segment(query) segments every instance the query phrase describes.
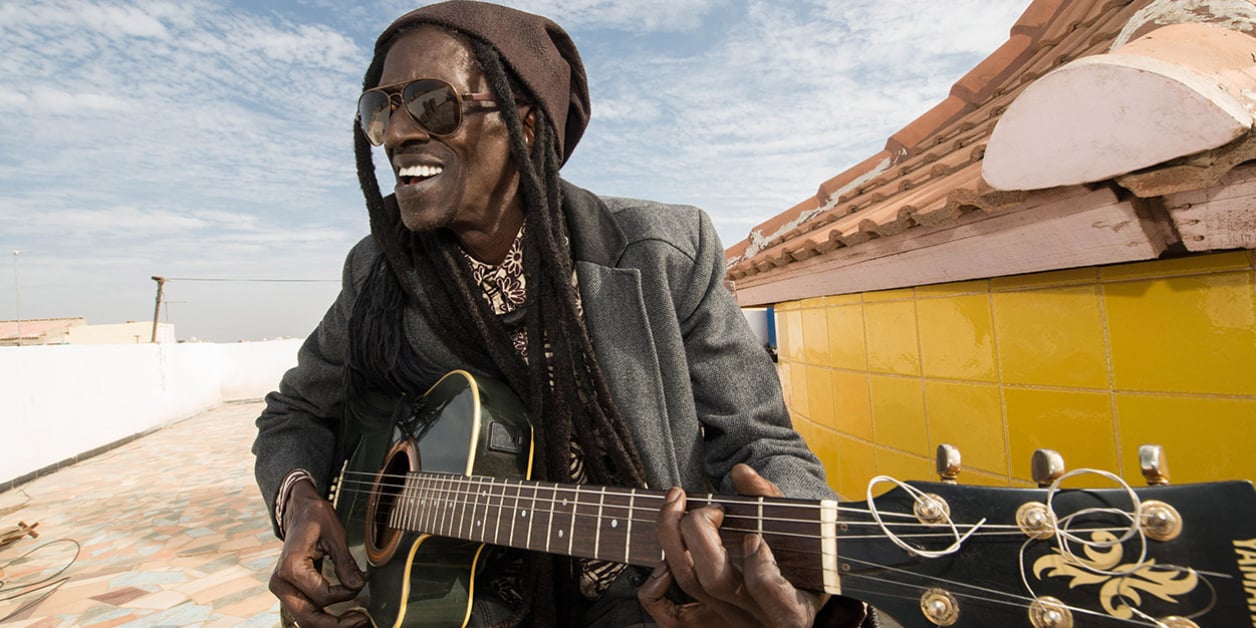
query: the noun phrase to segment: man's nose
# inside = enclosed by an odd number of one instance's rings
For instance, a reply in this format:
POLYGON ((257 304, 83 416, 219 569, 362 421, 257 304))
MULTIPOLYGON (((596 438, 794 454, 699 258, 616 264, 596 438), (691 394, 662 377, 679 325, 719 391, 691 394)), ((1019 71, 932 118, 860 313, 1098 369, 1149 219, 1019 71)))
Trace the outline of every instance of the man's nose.
POLYGON ((407 142, 416 141, 421 141, 425 142, 431 139, 430 133, 418 125, 402 104, 391 111, 389 121, 385 130, 384 141, 384 146, 388 148, 398 147, 407 142))

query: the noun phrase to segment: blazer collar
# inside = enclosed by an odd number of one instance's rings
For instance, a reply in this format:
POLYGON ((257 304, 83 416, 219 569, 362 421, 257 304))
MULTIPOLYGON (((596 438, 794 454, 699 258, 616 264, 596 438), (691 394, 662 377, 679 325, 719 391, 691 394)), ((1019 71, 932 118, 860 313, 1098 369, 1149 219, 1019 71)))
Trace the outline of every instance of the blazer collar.
POLYGON ((627 238, 604 202, 596 194, 561 179, 562 196, 572 245, 572 253, 575 260, 589 262, 604 266, 615 266, 627 245, 627 238))

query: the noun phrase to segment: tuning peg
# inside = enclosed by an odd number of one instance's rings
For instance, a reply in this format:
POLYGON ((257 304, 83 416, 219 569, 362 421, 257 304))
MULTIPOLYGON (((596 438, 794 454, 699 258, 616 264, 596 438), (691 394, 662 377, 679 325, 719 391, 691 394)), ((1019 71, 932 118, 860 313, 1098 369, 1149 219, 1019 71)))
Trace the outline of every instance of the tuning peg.
POLYGON ((949 444, 944 443, 938 446, 936 452, 936 471, 941 481, 950 484, 958 484, 957 479, 961 469, 961 455, 959 449, 949 444))
POLYGON ((1169 470, 1162 446, 1154 444, 1148 444, 1139 446, 1139 459, 1141 472, 1149 486, 1169 485, 1170 477, 1169 470))
POLYGON ((1065 474, 1065 465, 1062 456, 1054 450, 1046 449, 1039 449, 1034 451, 1031 462, 1031 471, 1034 481, 1042 488, 1050 487, 1059 477, 1065 474))

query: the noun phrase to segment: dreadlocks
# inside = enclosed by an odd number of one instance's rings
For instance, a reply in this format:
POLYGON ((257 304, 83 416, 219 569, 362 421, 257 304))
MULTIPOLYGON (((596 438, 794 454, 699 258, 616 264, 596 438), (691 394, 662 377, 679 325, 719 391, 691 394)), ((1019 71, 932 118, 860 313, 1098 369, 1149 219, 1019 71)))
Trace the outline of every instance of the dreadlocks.
MULTIPOLYGON (((553 125, 540 108, 535 108, 534 140, 528 143, 518 109, 508 103, 534 100, 505 66, 494 47, 473 37, 454 32, 468 42, 497 99, 509 134, 511 155, 518 167, 525 208, 524 267, 527 295, 521 324, 527 335, 527 362, 516 352, 510 339, 511 327, 492 312, 460 254, 455 236, 447 230, 413 233, 406 229, 397 212, 387 210, 376 180, 370 145, 358 124, 354 126, 357 170, 369 211, 372 233, 383 252, 356 302, 350 325, 350 347, 347 362, 350 397, 367 389, 413 395, 425 379, 405 335, 402 311, 409 300, 460 359, 481 372, 499 372, 528 406, 534 425, 536 469, 543 480, 570 481, 572 442, 579 444, 591 483, 643 487, 645 471, 630 434, 612 399, 579 308, 559 175, 561 149, 553 125)), ((530 555, 537 578, 526 579, 523 605, 506 624, 519 626, 529 613, 535 626, 571 622, 573 609, 561 618, 554 602, 578 595, 572 561, 562 561, 565 569, 554 569, 558 560, 530 555)), ((364 80, 364 90, 378 85, 386 52, 407 29, 401 29, 378 49, 364 80)))

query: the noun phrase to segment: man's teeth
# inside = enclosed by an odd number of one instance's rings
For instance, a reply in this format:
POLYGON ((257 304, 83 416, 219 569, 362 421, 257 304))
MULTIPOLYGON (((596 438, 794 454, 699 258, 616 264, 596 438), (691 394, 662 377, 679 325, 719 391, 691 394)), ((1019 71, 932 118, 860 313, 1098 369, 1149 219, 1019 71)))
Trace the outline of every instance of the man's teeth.
POLYGON ((439 166, 418 165, 399 169, 399 176, 404 177, 431 177, 443 173, 443 168, 439 166))

